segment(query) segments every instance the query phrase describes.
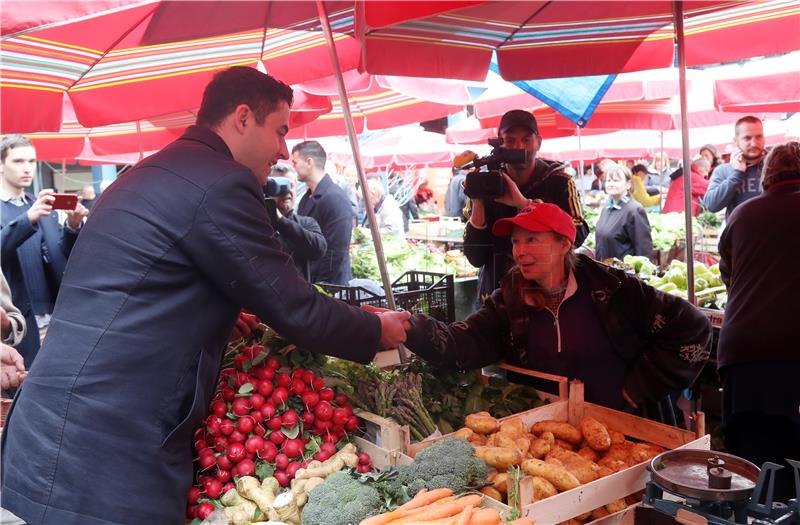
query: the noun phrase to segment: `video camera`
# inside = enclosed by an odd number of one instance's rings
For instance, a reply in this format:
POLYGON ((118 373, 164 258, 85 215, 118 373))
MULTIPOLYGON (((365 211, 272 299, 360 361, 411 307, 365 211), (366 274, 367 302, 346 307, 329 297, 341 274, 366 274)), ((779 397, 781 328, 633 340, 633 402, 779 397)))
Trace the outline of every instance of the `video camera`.
POLYGON ((290 179, 283 177, 269 177, 266 184, 263 189, 265 197, 269 198, 276 197, 282 197, 288 194, 291 190, 292 185, 290 179))
POLYGON ((487 141, 493 148, 489 155, 482 157, 477 157, 467 164, 460 168, 472 171, 466 175, 464 186, 465 195, 473 199, 482 199, 498 197, 506 193, 505 181, 500 172, 502 164, 524 164, 530 159, 529 150, 502 148, 502 138, 494 138, 487 141))

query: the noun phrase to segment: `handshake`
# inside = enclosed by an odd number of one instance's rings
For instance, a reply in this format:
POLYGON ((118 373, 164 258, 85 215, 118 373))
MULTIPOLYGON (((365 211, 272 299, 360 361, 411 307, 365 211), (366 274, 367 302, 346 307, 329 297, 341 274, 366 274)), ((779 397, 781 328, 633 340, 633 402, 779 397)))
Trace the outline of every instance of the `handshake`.
POLYGON ((382 308, 365 305, 360 309, 377 314, 381 323, 381 331, 380 348, 383 350, 396 348, 401 344, 406 341, 406 332, 411 329, 410 316, 410 312, 406 311, 394 311, 382 308))

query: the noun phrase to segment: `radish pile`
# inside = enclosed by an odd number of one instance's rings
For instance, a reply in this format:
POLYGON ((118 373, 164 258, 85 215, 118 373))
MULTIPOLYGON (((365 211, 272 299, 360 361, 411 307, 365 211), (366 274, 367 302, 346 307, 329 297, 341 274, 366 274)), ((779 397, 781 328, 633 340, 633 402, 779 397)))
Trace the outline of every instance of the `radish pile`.
MULTIPOLYGON (((293 365, 290 355, 276 349, 280 342, 269 328, 261 325, 252 332, 253 339, 230 345, 226 361, 204 425, 195 431, 196 484, 188 493, 187 517, 203 519, 221 506, 216 500, 235 487, 235 482, 239 477, 254 476, 260 480, 273 476, 282 487, 289 487, 298 470, 306 467, 310 460, 326 461, 347 443, 348 432, 358 430, 358 419, 353 415, 348 396, 325 386, 324 379, 308 368, 293 365)), ((362 474, 373 469, 369 454, 359 453, 357 471, 362 474)))

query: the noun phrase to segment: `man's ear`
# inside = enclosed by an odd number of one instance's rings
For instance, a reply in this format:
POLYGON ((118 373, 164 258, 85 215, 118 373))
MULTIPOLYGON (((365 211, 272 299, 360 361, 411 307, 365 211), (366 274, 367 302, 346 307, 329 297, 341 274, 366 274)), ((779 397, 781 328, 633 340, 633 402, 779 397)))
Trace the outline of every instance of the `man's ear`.
POLYGON ((240 134, 244 133, 247 126, 252 125, 252 120, 251 118, 252 112, 248 105, 244 104, 239 104, 234 110, 232 114, 233 116, 233 124, 235 128, 240 134))

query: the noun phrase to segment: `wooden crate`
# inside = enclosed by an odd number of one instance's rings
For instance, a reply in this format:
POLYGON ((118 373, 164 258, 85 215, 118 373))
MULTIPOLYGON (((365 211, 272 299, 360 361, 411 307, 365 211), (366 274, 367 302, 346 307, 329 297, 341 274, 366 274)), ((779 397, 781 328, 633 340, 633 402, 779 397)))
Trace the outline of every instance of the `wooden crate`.
POLYGON ((699 253, 707 253, 712 255, 719 256, 718 246, 721 229, 713 228, 702 229, 695 241, 694 250, 699 253))
MULTIPOLYGON (((536 412, 541 411, 541 413, 546 415, 560 413, 567 410, 568 402, 569 380, 565 377, 531 370, 510 365, 503 363, 494 366, 499 369, 518 373, 555 383, 558 394, 552 394, 537 390, 537 394, 548 403, 541 406, 530 410, 524 413, 536 412)), ((402 450, 412 458, 421 450, 434 443, 449 436, 450 434, 415 443, 408 441, 402 450)), ((490 373, 487 367, 484 370, 484 379, 488 381, 487 373, 490 373)), ((536 420, 549 419, 555 419, 555 417, 548 417, 546 416, 536 420)))
POLYGON ((394 421, 364 410, 356 409, 353 414, 359 419, 359 424, 365 431, 363 439, 387 450, 406 450, 407 445, 410 440, 410 433, 407 426, 403 426, 394 421))

